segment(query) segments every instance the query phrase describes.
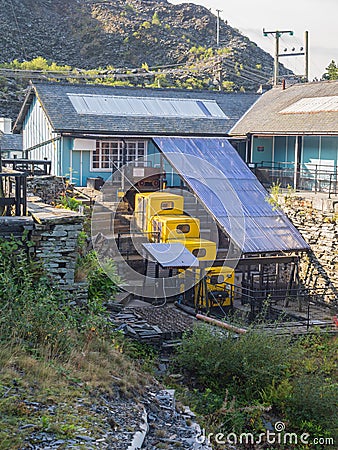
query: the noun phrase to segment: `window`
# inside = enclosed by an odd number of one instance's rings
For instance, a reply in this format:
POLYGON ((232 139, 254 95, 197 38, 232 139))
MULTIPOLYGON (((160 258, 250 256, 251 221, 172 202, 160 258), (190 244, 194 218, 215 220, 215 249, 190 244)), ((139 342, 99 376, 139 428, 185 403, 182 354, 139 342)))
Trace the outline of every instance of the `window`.
POLYGON ((161 210, 169 210, 174 209, 174 202, 172 201, 164 201, 162 202, 161 203, 161 210))
POLYGON ((185 233, 185 234, 190 232, 190 225, 188 224, 178 224, 176 228, 177 232, 185 233))
POLYGON ((214 285, 219 284, 220 284, 224 283, 225 279, 224 281, 224 276, 220 275, 212 275, 210 278, 210 284, 214 285))
POLYGON ((204 248, 196 248, 198 249, 194 249, 191 253, 197 258, 201 258, 206 256, 206 249, 204 248))
POLYGON ((96 141, 96 148, 92 151, 91 166, 91 170, 96 171, 114 171, 126 163, 138 159, 146 157, 146 141, 123 141, 117 140, 113 141, 103 140, 101 141, 96 141))

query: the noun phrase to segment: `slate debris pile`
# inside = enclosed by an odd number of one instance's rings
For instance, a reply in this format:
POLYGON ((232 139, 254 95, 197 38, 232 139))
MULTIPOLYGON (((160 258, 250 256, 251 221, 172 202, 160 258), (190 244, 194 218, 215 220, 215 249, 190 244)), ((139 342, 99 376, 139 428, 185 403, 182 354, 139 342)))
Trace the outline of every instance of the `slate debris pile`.
POLYGON ((27 186, 28 196, 32 195, 35 196, 40 197, 42 202, 49 204, 55 203, 55 200, 66 194, 66 191, 68 196, 73 196, 73 185, 66 183, 65 177, 60 177, 52 175, 45 175, 37 177, 27 177, 27 186))
MULTIPOLYGON (((76 433, 72 433, 72 437, 65 436, 61 438, 51 431, 49 426, 44 430, 32 423, 26 423, 21 426, 21 430, 32 430, 28 434, 24 444, 19 450, 44 450, 85 448, 87 450, 101 449, 120 450, 135 450, 141 448, 147 450, 154 450, 160 448, 177 448, 193 450, 212 450, 207 444, 200 443, 198 438, 201 434, 201 429, 195 421, 195 415, 186 407, 177 407, 175 400, 175 390, 164 390, 156 383, 152 386, 148 386, 147 391, 143 396, 137 399, 128 399, 119 395, 118 391, 113 395, 99 395, 93 396, 91 405, 79 399, 76 408, 85 409, 88 416, 94 417, 93 426, 95 431, 77 426, 76 433)), ((37 402, 27 402, 26 407, 39 414, 58 417, 58 409, 66 405, 57 405, 47 406, 37 402)))
MULTIPOLYGON (((139 428, 144 410, 142 404, 137 402, 133 399, 128 399, 119 395, 118 389, 113 396, 99 395, 93 396, 91 405, 79 399, 75 407, 81 410, 81 415, 85 409, 89 420, 92 420, 94 431, 85 428, 80 425, 76 427, 76 433, 71 433, 73 437, 67 437, 67 433, 61 438, 51 431, 52 426, 46 426, 46 430, 42 431, 34 424, 26 424, 22 425, 21 429, 27 429, 31 428, 32 432, 27 436, 25 445, 19 450, 30 450, 74 449, 85 448, 86 450, 103 449, 126 450, 133 439, 135 433, 139 428)), ((58 417, 58 410, 64 406, 61 404, 50 407, 39 403, 29 402, 30 409, 34 403, 34 410, 40 413, 42 417, 46 415, 58 417)), ((69 424, 65 423, 64 427, 65 431, 69 424)))
POLYGON ((136 340, 157 346, 161 346, 166 341, 170 341, 180 339, 183 333, 193 327, 194 322, 194 318, 170 306, 166 306, 159 308, 152 306, 147 307, 135 307, 125 308, 116 314, 113 313, 111 319, 118 329, 124 332, 124 334, 136 340))
MULTIPOLYGON (((191 3, 174 5, 168 1, 130 0, 101 1, 89 0, 24 0, 14 2, 11 8, 1 8, 0 13, 2 31, 0 38, 1 51, 0 63, 10 62, 16 59, 20 61, 28 61, 39 56, 62 65, 68 65, 78 69, 79 77, 83 69, 112 66, 118 68, 115 75, 118 80, 119 72, 125 73, 125 68, 131 69, 132 78, 128 77, 128 81, 133 84, 144 83, 149 77, 152 81, 155 74, 140 68, 145 64, 150 67, 155 66, 187 63, 187 68, 192 63, 200 65, 198 78, 205 87, 214 88, 213 81, 214 65, 209 63, 203 65, 203 55, 196 61, 191 48, 201 47, 206 50, 216 46, 216 16, 205 7, 191 3), (134 74, 141 73, 141 77, 134 74)), ((272 73, 273 58, 226 21, 220 20, 220 46, 228 49, 227 59, 233 67, 232 71, 223 67, 223 78, 234 82, 234 89, 239 90, 242 86, 247 91, 256 91, 262 81, 262 75, 253 73, 251 79, 245 79, 235 73, 242 64, 244 69, 260 64, 262 73, 272 73)), ((9 117, 15 120, 20 110, 29 79, 38 77, 37 73, 31 74, 14 74, 12 80, 6 72, 0 84, 0 116, 9 117)), ((187 70, 165 74, 163 88, 177 79, 179 85, 186 82, 192 76, 196 76, 196 70, 191 71, 187 70)), ((291 73, 281 64, 280 70, 281 74, 291 73)), ((45 79, 46 74, 39 76, 45 79)))
POLYGON ((174 390, 161 390, 155 394, 150 393, 146 405, 148 424, 148 432, 142 445, 142 449, 151 450, 155 450, 159 448, 177 448, 193 450, 212 450, 207 444, 200 443, 198 437, 201 433, 201 429, 195 421, 195 415, 186 406, 181 412, 176 405, 174 390))

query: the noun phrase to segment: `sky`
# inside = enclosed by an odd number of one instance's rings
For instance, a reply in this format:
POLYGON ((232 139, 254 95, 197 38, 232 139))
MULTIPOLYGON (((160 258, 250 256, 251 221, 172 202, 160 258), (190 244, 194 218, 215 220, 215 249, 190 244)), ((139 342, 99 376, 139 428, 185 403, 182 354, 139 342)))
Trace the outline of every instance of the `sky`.
MULTIPOLYGON (((338 64, 338 0, 285 0, 281 1, 265 0, 190 0, 189 3, 201 4, 216 14, 216 9, 222 10, 220 16, 223 20, 227 20, 229 25, 238 30, 270 54, 274 55, 275 43, 273 35, 263 36, 263 28, 268 31, 283 30, 292 30, 294 35, 283 34, 280 40, 280 53, 283 53, 285 48, 289 49, 286 53, 292 52, 292 48, 299 52, 304 43, 304 32, 309 31, 309 78, 311 82, 315 78, 320 79, 329 63, 333 60, 338 64)), ((294 56, 290 57, 281 57, 280 62, 297 74, 304 74, 304 64, 305 60, 303 56, 294 56)), ((188 1, 174 0, 168 0, 172 4, 188 3, 188 1)))

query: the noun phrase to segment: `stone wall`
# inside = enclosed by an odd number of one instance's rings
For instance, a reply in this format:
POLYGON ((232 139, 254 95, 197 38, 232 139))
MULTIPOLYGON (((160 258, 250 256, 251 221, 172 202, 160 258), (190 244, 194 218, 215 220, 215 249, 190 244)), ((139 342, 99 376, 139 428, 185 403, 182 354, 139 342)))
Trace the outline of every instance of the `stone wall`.
POLYGON ((309 287, 320 288, 328 288, 338 299, 338 218, 331 212, 326 213, 316 208, 316 197, 306 199, 299 197, 292 197, 282 201, 282 208, 287 215, 300 232, 304 238, 311 246, 311 251, 308 258, 303 258, 301 267, 304 280, 309 287))
POLYGON ((34 253, 36 257, 42 261, 47 272, 58 286, 67 293, 69 298, 73 298, 79 301, 85 301, 87 297, 87 285, 84 283, 75 283, 75 268, 78 255, 77 247, 78 235, 82 231, 84 216, 69 210, 54 208, 48 205, 36 202, 28 205, 31 216, 27 217, 0 217, 0 237, 8 238, 12 235, 19 238, 26 229, 29 233, 29 239, 36 244, 29 249, 34 253))

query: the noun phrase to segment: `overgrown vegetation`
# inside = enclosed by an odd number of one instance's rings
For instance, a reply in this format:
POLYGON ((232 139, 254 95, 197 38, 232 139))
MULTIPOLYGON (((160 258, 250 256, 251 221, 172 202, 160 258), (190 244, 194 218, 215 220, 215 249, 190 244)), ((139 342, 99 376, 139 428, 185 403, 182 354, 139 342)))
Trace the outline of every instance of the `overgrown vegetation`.
MULTIPOLYGON (((52 283, 40 263, 27 255, 27 248, 30 244, 24 236, 24 240, 0 240, 0 251, 1 255, 0 264, 0 321, 1 341, 5 343, 15 341, 27 350, 37 353, 42 344, 44 353, 48 351, 50 357, 61 357, 69 354, 74 345, 86 339, 88 334, 93 331, 93 324, 95 321, 95 332, 104 333, 107 327, 103 304, 97 305, 102 298, 99 294, 92 294, 90 299, 86 305, 79 306, 73 301, 68 300, 65 293, 52 283)), ((117 288, 114 284, 115 293, 117 288)), ((110 293, 114 293, 113 288, 110 293)))
MULTIPOLYGON (((192 334, 185 337, 176 357, 176 370, 180 370, 186 381, 186 388, 179 387, 183 400, 193 406, 209 432, 224 434, 250 432, 257 435, 266 429, 264 424, 280 421, 286 424, 286 431, 307 432, 313 437, 336 437, 337 425, 335 413, 337 400, 336 339, 319 333, 312 334, 293 342, 290 338, 270 335, 260 332, 251 331, 240 337, 201 325, 195 328, 192 334)), ((285 448, 309 449, 299 444, 295 447, 291 446, 285 448)), ((310 448, 322 448, 314 446, 310 448)))
MULTIPOLYGON (((39 263, 28 256, 30 244, 25 235, 23 240, 0 240, 0 281, 0 449, 23 448, 25 438, 33 433, 50 433, 57 438, 66 439, 82 434, 98 437, 107 426, 107 421, 99 417, 91 407, 103 398, 141 396, 150 377, 140 372, 137 360, 146 369, 152 369, 156 353, 148 347, 127 340, 119 333, 111 330, 104 305, 105 301, 113 296, 118 288, 119 278, 102 278, 104 272, 99 266, 95 252, 85 253, 86 234, 80 233, 78 245, 83 257, 78 264, 92 288, 87 305, 79 305, 67 299, 64 293, 55 287, 39 263)), ((200 423, 210 432, 227 434, 231 432, 260 434, 277 421, 285 423, 287 432, 309 433, 311 437, 336 438, 337 373, 336 339, 318 332, 295 340, 251 331, 241 337, 202 325, 185 336, 176 356, 173 368, 184 376, 184 382, 175 386, 183 402, 191 406, 199 416, 200 423)), ((278 448, 304 450, 311 448, 297 444, 278 448)), ((324 447, 312 445, 313 450, 324 447)))
MULTIPOLYGON (((12 62, 0 64, 0 68, 31 71, 40 71, 52 81, 57 81, 60 77, 72 83, 77 82, 77 79, 85 78, 87 83, 102 84, 113 86, 139 86, 153 88, 161 88, 166 87, 170 88, 218 90, 220 88, 225 91, 232 92, 235 88, 235 82, 227 80, 222 81, 221 86, 216 85, 213 81, 213 72, 209 67, 213 57, 219 55, 226 55, 231 51, 226 48, 217 49, 207 48, 201 46, 197 47, 193 46, 189 52, 190 57, 186 67, 182 67, 185 75, 166 72, 149 68, 148 63, 143 63, 141 69, 146 70, 149 75, 146 79, 144 76, 139 77, 130 70, 126 70, 125 74, 130 76, 130 78, 124 79, 120 79, 113 66, 101 67, 94 69, 80 69, 73 68, 67 65, 62 66, 39 56, 29 61, 19 62, 17 59, 12 62), (200 63, 203 65, 196 71, 195 63, 200 63), (202 67, 206 64, 206 70, 202 67)), ((155 14, 152 23, 145 21, 142 25, 140 29, 147 29, 152 26, 160 26, 159 18, 155 14)), ((140 32, 135 32, 133 37, 140 38, 140 32)))
POLYGON ((296 191, 291 187, 293 186, 288 185, 286 189, 282 190, 282 188, 280 183, 277 179, 277 182, 273 182, 271 187, 270 188, 270 194, 266 199, 268 203, 272 205, 274 209, 279 209, 282 205, 281 206, 282 192, 283 194, 283 200, 285 205, 290 206, 292 203, 292 195, 296 191))
MULTIPOLYGON (((55 440, 71 438, 80 434, 98 438, 102 435, 103 430, 111 428, 104 415, 99 416, 91 406, 103 403, 102 397, 113 398, 118 396, 121 400, 140 395, 149 379, 131 359, 140 359, 147 365, 150 360, 145 357, 146 350, 126 341, 123 336, 111 329, 103 302, 116 293, 118 280, 103 280, 95 254, 90 254, 91 277, 88 281, 92 290, 86 305, 79 305, 67 298, 64 292, 54 285, 44 271, 42 265, 27 254, 31 244, 25 235, 23 240, 0 240, 0 449, 23 449, 25 437, 43 432, 52 435, 55 440), (96 286, 103 281, 106 290, 105 295, 96 286)), ((80 235, 79 246, 84 245, 85 235, 80 235)))
POLYGON ((74 197, 71 197, 67 195, 62 195, 59 200, 55 206, 59 208, 69 209, 70 210, 79 212, 82 206, 82 202, 74 197))
POLYGON ((118 286, 121 280, 116 273, 114 262, 110 259, 107 259, 99 263, 97 253, 93 250, 79 257, 76 269, 76 281, 88 280, 88 295, 89 301, 94 301, 105 302, 114 297, 118 290, 118 286))

